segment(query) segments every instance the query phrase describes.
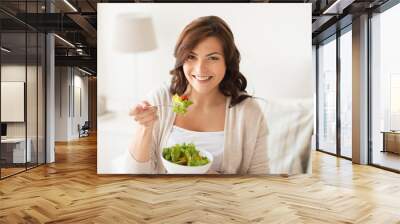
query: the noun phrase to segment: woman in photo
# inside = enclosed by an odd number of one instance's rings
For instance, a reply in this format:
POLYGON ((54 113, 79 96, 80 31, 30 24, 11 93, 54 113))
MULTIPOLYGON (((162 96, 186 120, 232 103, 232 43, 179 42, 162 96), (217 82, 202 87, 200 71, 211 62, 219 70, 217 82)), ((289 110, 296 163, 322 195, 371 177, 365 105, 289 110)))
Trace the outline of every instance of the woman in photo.
POLYGON ((263 111, 254 98, 247 94, 246 89, 247 83, 246 79, 239 69, 240 54, 235 44, 233 34, 226 22, 216 16, 199 17, 186 26, 179 37, 174 52, 176 60, 175 67, 170 73, 172 77, 170 85, 158 89, 146 100, 132 107, 130 115, 138 126, 129 149, 130 156, 138 163, 147 163, 151 173, 158 174, 166 173, 160 158, 160 152, 166 147, 184 143, 194 143, 197 148, 210 152, 215 158, 208 173, 235 174, 264 174, 268 172, 267 167, 266 142, 267 128, 263 111), (172 108, 167 105, 173 105, 172 98, 175 94, 186 97, 194 103, 188 107, 184 115, 175 113, 172 108))

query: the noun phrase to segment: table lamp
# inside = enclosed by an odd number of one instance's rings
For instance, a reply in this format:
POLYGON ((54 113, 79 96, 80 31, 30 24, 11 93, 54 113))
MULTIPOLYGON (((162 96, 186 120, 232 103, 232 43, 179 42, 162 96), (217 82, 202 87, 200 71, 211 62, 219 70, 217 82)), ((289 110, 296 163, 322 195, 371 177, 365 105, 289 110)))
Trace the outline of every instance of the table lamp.
POLYGON ((136 58, 138 54, 151 51, 157 48, 156 39, 151 16, 141 13, 130 13, 128 14, 121 14, 116 17, 115 23, 115 27, 113 35, 113 46, 116 52, 124 54, 132 54, 133 71, 132 78, 135 85, 138 79, 136 58))

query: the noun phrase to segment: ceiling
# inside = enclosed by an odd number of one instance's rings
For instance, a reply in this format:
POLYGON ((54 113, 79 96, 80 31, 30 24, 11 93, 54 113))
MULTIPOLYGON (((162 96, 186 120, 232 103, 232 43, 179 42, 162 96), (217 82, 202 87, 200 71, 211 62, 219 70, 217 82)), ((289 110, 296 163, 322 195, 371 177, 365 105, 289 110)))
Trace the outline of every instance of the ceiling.
MULTIPOLYGON (((59 38, 55 38, 56 56, 56 65, 64 65, 85 67, 95 72, 96 71, 97 37, 97 3, 123 3, 153 2, 157 3, 176 2, 198 2, 200 1, 136 0, 68 0, 67 4, 64 0, 47 0, 47 11, 46 8, 46 0, 29 0, 25 1, 11 0, 1 0, 0 5, 0 22, 1 26, 3 43, 7 42, 12 47, 16 49, 15 54, 24 50, 25 43, 24 33, 26 28, 33 31, 48 32, 54 32, 60 37, 74 45, 74 47, 59 38), (51 7, 53 13, 48 13, 51 7)), ((341 20, 340 26, 345 26, 351 23, 351 18, 367 10, 371 10, 385 3, 388 0, 339 0, 337 5, 334 0, 258 0, 242 1, 238 0, 224 1, 204 0, 200 2, 240 2, 265 3, 312 3, 312 21, 313 41, 314 44, 326 38, 336 31, 337 21, 341 20)), ((33 52, 36 47, 35 43, 29 43, 27 52, 33 52)))

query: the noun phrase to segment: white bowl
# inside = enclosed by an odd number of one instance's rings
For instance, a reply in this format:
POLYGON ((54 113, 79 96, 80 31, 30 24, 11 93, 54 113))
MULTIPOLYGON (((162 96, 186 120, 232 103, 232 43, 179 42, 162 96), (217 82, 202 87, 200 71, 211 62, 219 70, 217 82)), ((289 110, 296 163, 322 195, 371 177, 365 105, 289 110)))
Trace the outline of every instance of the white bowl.
POLYGON ((164 158, 161 151, 160 156, 164 167, 167 171, 168 174, 206 174, 211 166, 212 162, 213 162, 213 158, 212 154, 206 151, 196 149, 198 150, 200 155, 202 156, 206 156, 210 162, 205 165, 199 166, 190 166, 180 165, 169 161, 164 158))

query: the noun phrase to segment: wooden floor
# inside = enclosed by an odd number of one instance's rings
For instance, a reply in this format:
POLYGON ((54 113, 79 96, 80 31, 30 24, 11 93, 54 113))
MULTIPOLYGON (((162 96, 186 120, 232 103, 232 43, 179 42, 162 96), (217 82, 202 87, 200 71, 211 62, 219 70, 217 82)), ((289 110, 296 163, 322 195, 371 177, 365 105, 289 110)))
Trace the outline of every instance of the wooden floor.
POLYGON ((162 177, 112 176, 97 176, 96 171, 96 138, 90 137, 79 141, 56 145, 56 163, 39 167, 0 181, 0 223, 173 223, 374 223, 400 223, 400 175, 368 166, 352 165, 350 161, 336 158, 319 152, 313 154, 313 174, 289 177, 270 176, 264 177, 162 177))
POLYGON ((1 168, 1 176, 2 178, 5 177, 21 172, 26 170, 26 168, 24 167, 22 168, 1 168))
POLYGON ((8 167, 6 168, 2 167, 1 170, 1 178, 4 178, 21 172, 25 171, 25 170, 34 168, 38 165, 35 163, 27 163, 27 167, 25 167, 25 164, 18 164, 18 167, 8 167))
POLYGON ((374 151, 373 158, 373 163, 379 165, 386 167, 388 167, 396 170, 400 170, 400 154, 398 154, 390 152, 383 152, 376 150, 378 151, 374 151))

